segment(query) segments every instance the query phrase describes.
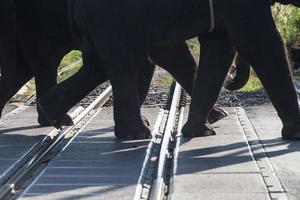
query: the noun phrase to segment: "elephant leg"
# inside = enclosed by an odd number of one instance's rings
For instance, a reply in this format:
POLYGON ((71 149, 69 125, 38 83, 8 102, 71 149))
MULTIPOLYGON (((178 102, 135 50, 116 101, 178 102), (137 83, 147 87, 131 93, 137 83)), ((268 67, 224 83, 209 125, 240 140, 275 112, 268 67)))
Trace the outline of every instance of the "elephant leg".
POLYGON ((0 116, 3 109, 8 100, 12 97, 14 89, 16 86, 17 77, 16 70, 16 24, 14 4, 14 0, 6 0, 0 2, 0 28, 1 26, 0 35, 0 65, 1 69, 0 86, 0 116))
MULTIPOLYGON (((41 97, 54 86, 57 84, 57 69, 60 62, 62 55, 67 50, 59 46, 55 46, 51 45, 57 43, 51 43, 51 40, 46 42, 41 40, 41 43, 33 43, 34 45, 30 42, 31 40, 27 38, 21 38, 22 34, 20 37, 20 45, 33 73, 35 78, 36 88, 36 92, 37 102, 38 102, 41 97)), ((41 126, 49 126, 52 124, 43 113, 41 109, 37 103, 38 122, 41 126)), ((63 125, 71 125, 74 123, 69 115, 64 116, 63 125)))
MULTIPOLYGON (((63 117, 70 108, 71 108, 100 84, 108 80, 107 76, 103 69, 100 66, 99 61, 94 49, 88 40, 86 39, 84 43, 83 54, 84 65, 78 72, 68 79, 55 86, 48 92, 39 100, 39 105, 43 110, 47 117, 55 127, 60 128, 63 117), (78 88, 81 90, 78 93, 78 88)), ((149 61, 145 59, 144 63, 144 67, 139 70, 138 88, 139 94, 139 99, 140 105, 144 102, 150 85, 153 74, 155 68, 149 61)), ((144 117, 143 119, 145 124, 149 126, 149 121, 144 117)))
POLYGON ((262 9, 257 9, 255 17, 249 13, 249 16, 254 17, 253 21, 246 23, 233 19, 239 15, 237 15, 230 19, 230 26, 229 32, 240 54, 250 63, 260 79, 267 93, 279 116, 283 124, 282 135, 283 139, 300 139, 300 113, 297 99, 297 95, 292 81, 291 74, 287 58, 286 57, 285 47, 281 37, 277 30, 271 14, 270 8, 267 7, 262 9))
POLYGON ((151 63, 148 59, 145 59, 142 65, 143 66, 139 68, 138 73, 138 90, 140 106, 142 106, 142 105, 144 102, 148 93, 151 83, 152 78, 155 70, 155 65, 151 63))
POLYGON ((234 51, 229 39, 225 33, 221 32, 207 35, 200 38, 201 44, 201 52, 199 65, 193 91, 191 104, 187 123, 183 126, 182 132, 185 137, 197 137, 213 135, 215 134, 214 130, 210 127, 207 121, 208 116, 212 107, 215 103, 217 99, 230 66, 234 57, 234 51))
MULTIPOLYGON (((138 95, 137 86, 137 73, 135 67, 130 67, 127 65, 124 66, 125 69, 119 68, 112 73, 109 73, 109 77, 113 88, 114 111, 115 129, 115 134, 118 138, 129 139, 142 139, 150 137, 150 132, 143 122, 141 118, 138 95)), ((116 66, 113 67, 117 68, 116 66)))
MULTIPOLYGON (((152 78, 155 70, 155 65, 151 63, 148 59, 145 59, 145 60, 140 68, 138 72, 138 90, 140 106, 143 104, 147 96, 151 83, 152 78)), ((144 123, 148 128, 150 125, 150 121, 143 115, 141 115, 144 123)))
POLYGON ((68 111, 70 109, 83 98, 87 95, 96 87, 103 82, 107 81, 107 77, 106 75, 100 66, 99 61, 94 49, 86 39, 83 43, 82 55, 83 57, 83 65, 79 71, 75 74, 66 80, 56 85, 43 95, 39 100, 38 104, 42 111, 54 127, 60 128, 64 119, 64 117, 68 111))
POLYGON ((97 50, 99 58, 104 66, 104 69, 107 74, 112 86, 114 106, 115 136, 124 139, 142 139, 149 138, 151 135, 150 131, 143 122, 140 111, 140 103, 138 95, 138 85, 137 87, 139 69, 144 63, 145 59, 147 59, 146 55, 143 50, 140 49, 134 38, 125 41, 119 37, 118 33, 113 33, 109 36, 100 31, 94 29, 94 32, 91 33, 94 45, 97 50), (107 38, 117 38, 112 43, 107 40, 107 38))
MULTIPOLYGON (((194 82, 194 78, 196 74, 197 68, 198 68, 194 58, 191 53, 187 43, 183 43, 161 47, 154 47, 149 50, 149 54, 152 61, 156 64, 166 69, 187 92, 191 96, 194 82)), ((228 115, 226 111, 220 108, 213 106, 209 115, 208 119, 209 123, 214 123, 219 120, 227 116, 228 115)))
POLYGON ((297 99, 297 95, 292 81, 290 69, 286 56, 285 48, 280 35, 277 30, 271 16, 264 20, 264 29, 260 31, 261 35, 255 38, 257 42, 246 48, 243 44, 237 42, 237 46, 242 55, 249 61, 262 83, 283 124, 282 135, 283 139, 300 139, 300 113, 297 99), (248 47, 251 50, 247 50, 248 47))
MULTIPOLYGON (((55 67, 52 67, 52 65, 44 65, 40 64, 35 66, 39 66, 41 69, 36 70, 35 73, 36 93, 37 101, 49 90, 54 86, 57 84, 57 72, 55 67)), ((41 110, 39 106, 37 106, 38 118, 38 123, 43 126, 50 126, 51 124, 44 115, 41 110)))
POLYGON ((17 49, 16 58, 16 63, 15 67, 12 71, 10 67, 10 65, 5 65, 5 64, 1 67, 0 88, 0 114, 8 101, 10 99, 15 95, 20 88, 33 77, 33 74, 23 54, 19 48, 17 49))
POLYGON ((12 80, 11 84, 15 83, 13 75, 15 76, 16 71, 16 18, 16 14, 14 4, 14 0, 6 0, 0 2, 0 28, 1 26, 0 33, 0 58, 1 76, 9 76, 10 80, 12 80))
POLYGON ((185 42, 183 43, 177 44, 159 47, 152 47, 149 51, 149 55, 151 60, 156 64, 160 66, 166 70, 179 82, 189 95, 191 95, 193 87, 194 80, 196 73, 197 69, 197 65, 194 58, 191 53, 188 46, 185 42))

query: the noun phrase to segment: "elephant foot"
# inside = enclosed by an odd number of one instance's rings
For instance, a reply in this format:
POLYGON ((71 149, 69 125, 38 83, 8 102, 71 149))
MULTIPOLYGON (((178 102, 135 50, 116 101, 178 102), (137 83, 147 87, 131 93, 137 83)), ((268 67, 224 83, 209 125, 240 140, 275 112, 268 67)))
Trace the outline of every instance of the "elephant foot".
POLYGON ((38 101, 38 105, 41 112, 43 113, 44 117, 39 116, 38 119, 39 124, 42 126, 53 126, 57 129, 59 129, 63 126, 70 126, 74 125, 74 123, 72 119, 69 115, 65 114, 61 114, 53 113, 46 111, 42 105, 38 101))
POLYGON ((44 127, 48 126, 52 126, 52 125, 49 120, 48 121, 45 117, 41 116, 38 116, 38 123, 41 124, 39 125, 44 127))
POLYGON ((297 120, 296 122, 288 124, 289 125, 284 125, 282 129, 282 138, 286 140, 300 140, 300 120, 297 120))
POLYGON ((114 129, 115 136, 120 139, 132 140, 149 139, 151 138, 151 133, 149 129, 145 126, 144 126, 140 128, 133 129, 131 128, 127 128, 120 126, 116 125, 114 129))
POLYGON ((49 120, 44 117, 40 117, 39 115, 38 119, 38 123, 42 126, 44 127, 49 126, 53 126, 58 129, 62 126, 70 126, 74 125, 73 119, 68 115, 65 115, 62 120, 49 120), (58 121, 62 121, 60 122, 58 124, 58 121))
POLYGON ((130 134, 128 135, 126 139, 129 140, 138 140, 147 139, 151 139, 151 137, 152 137, 150 132, 138 132, 140 133, 130 134))
POLYGON ((212 127, 207 123, 203 124, 199 123, 191 123, 187 122, 183 127, 181 133, 182 131, 183 136, 186 137, 192 138, 195 137, 203 137, 216 135, 216 133, 212 127))
POLYGON ((220 108, 216 107, 213 107, 208 117, 208 121, 211 125, 212 124, 226 117, 227 115, 228 117, 228 113, 224 110, 220 108))

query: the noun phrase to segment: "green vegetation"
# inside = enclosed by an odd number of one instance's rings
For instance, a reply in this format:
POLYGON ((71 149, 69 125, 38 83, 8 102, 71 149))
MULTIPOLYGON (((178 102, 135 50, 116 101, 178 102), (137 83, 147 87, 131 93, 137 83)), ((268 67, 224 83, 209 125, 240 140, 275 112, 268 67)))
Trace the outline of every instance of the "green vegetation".
POLYGON ((62 60, 60 65, 60 69, 61 68, 65 67, 79 60, 80 58, 81 60, 82 55, 80 51, 79 51, 73 50, 75 51, 72 51, 65 56, 62 60))
POLYGON ((68 78, 74 74, 80 69, 82 65, 81 58, 82 56, 80 51, 72 51, 64 57, 61 62, 59 69, 59 71, 63 70, 64 68, 72 66, 71 68, 66 71, 62 73, 58 76, 58 82, 62 82, 64 80, 68 78))
POLYGON ((160 81, 160 85, 163 87, 168 87, 172 85, 170 84, 172 84, 174 79, 173 78, 172 76, 167 76, 163 77, 160 81))
POLYGON ((275 4, 272 8, 273 16, 277 26, 284 39, 286 42, 290 42, 299 41, 300 39, 300 9, 293 6, 288 6, 277 4, 275 4))
POLYGON ((190 40, 189 39, 188 43, 191 50, 193 54, 193 55, 198 57, 200 52, 200 46, 197 38, 194 38, 190 40))

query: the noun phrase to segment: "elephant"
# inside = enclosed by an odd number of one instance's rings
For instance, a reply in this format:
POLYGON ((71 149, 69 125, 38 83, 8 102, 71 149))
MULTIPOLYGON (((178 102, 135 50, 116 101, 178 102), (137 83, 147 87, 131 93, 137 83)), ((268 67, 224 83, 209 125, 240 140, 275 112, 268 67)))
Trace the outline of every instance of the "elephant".
MULTIPOLYGON (((8 92, 8 88, 15 83, 15 79, 16 71, 15 73, 16 59, 16 20, 14 4, 14 0, 6 0, 0 2, 0 10, 1 8, 0 17, 0 26, 2 30, 0 32, 0 63, 1 69, 0 86, 1 84, 0 96, 4 96, 8 92)), ((1 117, 1 112, 0 115, 1 117)))
MULTIPOLYGON (((142 68, 141 64, 154 49, 177 44, 193 37, 197 36, 201 44, 201 51, 200 60, 192 93, 192 100, 187 121, 182 130, 183 135, 187 137, 197 137, 215 135, 214 131, 207 122, 208 116, 217 98, 234 56, 235 49, 253 67, 266 90, 283 124, 282 135, 283 139, 300 139, 300 114, 295 89, 293 85, 283 42, 281 37, 277 30, 271 14, 270 4, 274 1, 248 0, 232 0, 228 1, 218 0, 167 0, 135 1, 105 0, 101 1, 85 0, 71 0, 69 5, 74 29, 81 33, 83 45, 83 58, 87 68, 82 74, 81 82, 75 78, 54 87, 50 90, 40 99, 39 104, 47 118, 54 124, 59 119, 55 112, 59 110, 60 103, 66 101, 64 98, 72 99, 71 95, 66 96, 64 91, 73 92, 100 68, 92 66, 101 66, 105 71, 112 84, 114 96, 114 121, 124 126, 130 133, 130 137, 137 138, 148 138, 150 133, 143 123, 140 115, 139 100, 137 96, 137 71, 142 68), (251 12, 255 10, 255 15, 251 12)), ((299 0, 293 0, 287 1, 279 0, 279 2, 286 2, 299 6, 299 0)), ((115 135, 121 138, 129 138, 127 134, 121 135, 115 135)))
MULTIPOLYGON (((0 100, 0 112, 9 99, 17 92, 20 87, 33 77, 35 77, 37 94, 38 100, 47 90, 56 85, 57 68, 62 57, 68 52, 73 49, 82 49, 82 38, 79 31, 71 28, 68 10, 69 8, 69 1, 52 1, 42 5, 41 1, 30 0, 25 2, 15 1, 16 5, 10 4, 13 9, 16 6, 17 12, 11 9, 11 13, 16 13, 18 19, 10 20, 3 20, 3 24, 17 23, 18 33, 15 37, 14 45, 2 44, 3 50, 9 46, 14 47, 15 57, 13 60, 17 61, 14 67, 3 66, 2 69, 9 72, 9 74, 1 76, 0 89, 2 93, 0 100)), ((193 79, 197 66, 185 41, 179 44, 156 48, 147 54, 150 58, 143 61, 144 67, 140 69, 141 78, 138 81, 139 100, 141 105, 146 96, 154 70, 154 64, 158 64, 162 66, 166 69, 179 81, 189 94, 191 94, 193 85, 193 79), (187 67, 182 69, 181 65, 187 67), (174 57, 179 59, 174 61, 174 57)), ((64 108, 57 112, 60 119, 58 125, 72 125, 72 119, 65 112, 99 84, 109 79, 104 69, 97 68, 97 77, 92 78, 83 85, 80 92, 76 92, 77 97, 60 105, 66 105, 64 108)), ((210 115, 209 121, 212 123, 226 116, 226 112, 221 109, 214 107, 210 115)), ((37 106, 39 124, 44 126, 51 125, 42 113, 39 106, 37 106)), ((73 80, 92 68, 83 67, 73 80)), ((12 35, 9 29, 3 29, 0 32, 8 35, 12 35)), ((11 0, 6 0, 5 3, 11 0)))

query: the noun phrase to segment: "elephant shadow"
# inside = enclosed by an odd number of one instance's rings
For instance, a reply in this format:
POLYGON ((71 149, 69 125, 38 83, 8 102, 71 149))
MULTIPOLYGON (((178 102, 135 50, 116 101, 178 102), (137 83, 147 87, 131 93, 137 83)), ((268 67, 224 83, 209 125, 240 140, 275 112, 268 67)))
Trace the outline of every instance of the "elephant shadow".
MULTIPOLYGON (((198 149, 187 150, 181 151, 179 155, 178 160, 185 165, 181 169, 179 166, 177 173, 178 176, 187 174, 200 173, 205 173, 208 171, 223 171, 227 167, 238 170, 241 168, 236 168, 233 166, 246 166, 240 164, 249 164, 254 161, 245 142, 237 142, 231 144, 215 146, 201 148, 201 144, 198 149)), ((257 159, 269 158, 272 163, 272 159, 284 156, 288 156, 296 152, 300 152, 300 141, 287 141, 280 138, 273 138, 275 139, 254 140, 250 143, 257 144, 261 143, 266 152, 254 153, 254 157, 257 159)), ((181 146, 186 143, 192 139, 182 139, 181 146)), ((253 152, 261 147, 254 146, 251 147, 253 152)))
MULTIPOLYGON (((42 199, 46 195, 53 195, 58 196, 68 194, 68 199, 84 199, 93 196, 109 195, 113 193, 119 195, 121 200, 124 190, 129 190, 134 191, 137 184, 141 168, 143 164, 143 157, 145 152, 146 152, 149 140, 137 140, 131 141, 115 138, 113 134, 114 126, 107 126, 100 129, 91 129, 83 130, 65 150, 50 163, 49 171, 57 169, 64 170, 64 166, 60 167, 58 166, 50 167, 55 165, 56 159, 60 162, 60 158, 64 159, 64 154, 78 155, 69 163, 68 163, 70 170, 80 167, 72 163, 77 163, 81 164, 85 162, 86 157, 88 150, 94 159, 91 166, 82 167, 80 174, 73 174, 74 177, 78 176, 79 177, 91 168, 97 168, 105 170, 109 167, 111 167, 115 173, 112 172, 105 175, 101 178, 103 173, 99 171, 100 174, 95 173, 92 175, 106 180, 108 175, 112 177, 112 179, 119 178, 121 183, 123 178, 135 174, 134 178, 129 178, 125 185, 124 183, 108 184, 107 186, 103 186, 103 184, 85 184, 91 176, 85 174, 80 182, 79 178, 75 184, 72 180, 60 187, 57 187, 45 184, 45 187, 38 184, 37 186, 33 185, 24 196, 26 197, 33 197, 37 199, 42 199), (136 162, 133 160, 131 161, 126 159, 135 159, 137 156, 140 160, 138 168, 132 168, 132 162, 136 162), (37 188, 43 190, 43 187, 47 189, 47 192, 38 194, 34 192, 37 188), (120 168, 118 173, 115 168, 120 168), (102 150, 96 150, 100 146, 102 150), (99 160, 95 158, 100 155, 99 160), (118 178, 116 174, 121 174, 118 178), (92 191, 87 193, 83 191, 92 191), (83 180, 83 184, 79 183, 83 180), (111 161, 108 160, 112 157, 111 161), (111 162, 114 164, 109 164, 111 162)), ((41 134, 42 130, 37 124, 32 126, 28 126, 11 128, 0 130, 0 148, 2 143, 1 138, 5 138, 6 143, 13 140, 15 146, 19 143, 24 144, 24 141, 33 140, 39 141, 44 135, 41 134), (37 129, 39 130, 39 134, 28 136, 17 134, 10 134, 25 131, 30 132, 37 129)), ((16 154, 12 148, 10 153, 16 154)), ((48 173, 48 167, 43 173, 48 173)), ((66 172, 66 178, 68 175, 68 169, 66 172)), ((68 181, 67 178, 63 181, 68 181)), ((46 175, 47 178, 51 177, 46 175)))

